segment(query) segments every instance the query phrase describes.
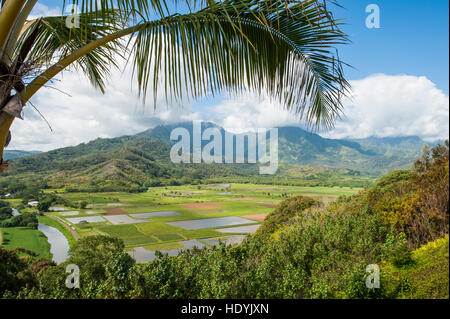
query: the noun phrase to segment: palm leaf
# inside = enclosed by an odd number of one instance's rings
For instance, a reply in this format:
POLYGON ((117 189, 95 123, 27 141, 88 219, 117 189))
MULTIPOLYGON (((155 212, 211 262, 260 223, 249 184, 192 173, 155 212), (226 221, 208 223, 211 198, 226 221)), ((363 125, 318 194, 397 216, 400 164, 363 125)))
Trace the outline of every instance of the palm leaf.
POLYGON ((164 74, 164 90, 166 96, 196 98, 205 94, 225 91, 237 95, 244 90, 252 90, 266 94, 278 100, 285 107, 292 110, 314 127, 330 127, 342 111, 341 100, 348 88, 348 84, 343 75, 343 64, 338 57, 334 46, 348 42, 346 35, 339 28, 339 23, 335 21, 325 7, 316 1, 270 1, 227 0, 217 3, 213 3, 199 11, 188 15, 175 15, 154 23, 144 23, 136 33, 136 40, 132 47, 134 70, 144 99, 150 85, 153 89, 153 96, 157 97, 161 74, 164 74))
MULTIPOLYGON (((20 37, 16 47, 15 54, 19 53, 21 48, 30 36, 35 25, 39 23, 37 34, 34 40, 32 48, 27 56, 27 61, 42 69, 51 66, 54 62, 62 59, 79 50, 87 43, 94 41, 107 35, 118 31, 125 22, 118 24, 117 21, 121 21, 121 17, 117 11, 110 10, 107 15, 95 18, 98 14, 95 12, 84 14, 80 14, 80 28, 67 28, 66 23, 66 16, 44 17, 30 23, 27 29, 20 37), (113 26, 105 22, 114 18, 116 22, 113 26), (86 33, 82 30, 90 30, 86 33)), ((78 59, 71 65, 76 69, 80 69, 88 78, 94 86, 104 92, 105 82, 109 75, 111 67, 117 67, 117 57, 126 52, 126 50, 123 44, 118 40, 112 41, 89 52, 78 59)))
MULTIPOLYGON (((93 83, 102 89, 109 62, 113 64, 112 54, 119 44, 118 38, 128 35, 133 35, 128 44, 127 48, 133 63, 133 71, 138 83, 139 91, 144 101, 150 86, 155 99, 162 85, 167 99, 197 98, 210 93, 225 92, 238 95, 245 90, 251 90, 268 95, 307 121, 314 128, 331 127, 342 112, 342 98, 347 92, 349 86, 343 75, 343 63, 339 58, 335 46, 348 43, 347 37, 340 29, 340 21, 336 20, 326 6, 327 1, 307 0, 299 1, 277 0, 226 0, 219 2, 210 1, 201 4, 200 9, 186 14, 169 14, 165 1, 154 0, 149 2, 125 0, 121 1, 103 1, 100 10, 90 12, 89 1, 83 2, 85 19, 79 31, 72 33, 60 25, 62 19, 44 19, 42 32, 33 54, 37 57, 46 56, 45 61, 50 61, 59 50, 62 58, 29 85, 40 85, 59 71, 58 66, 75 63, 87 73, 93 83), (106 14, 107 10, 120 13, 121 22, 106 14), (124 21, 130 27, 123 29, 124 21), (155 14, 162 16, 153 20, 155 14)), ((27 97, 34 94, 35 90, 28 90, 27 97)))

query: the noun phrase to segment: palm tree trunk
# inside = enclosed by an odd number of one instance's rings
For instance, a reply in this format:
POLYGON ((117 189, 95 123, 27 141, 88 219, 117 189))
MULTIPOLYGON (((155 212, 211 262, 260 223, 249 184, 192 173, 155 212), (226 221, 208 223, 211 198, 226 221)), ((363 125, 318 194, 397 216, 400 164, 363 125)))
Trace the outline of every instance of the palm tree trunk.
POLYGON ((0 172, 3 171, 6 166, 2 159, 3 157, 3 150, 5 145, 9 130, 14 118, 11 114, 3 111, 4 107, 10 98, 11 90, 9 83, 10 73, 8 67, 0 61, 0 146, 0 172))
POLYGON ((9 129, 15 117, 5 112, 1 112, 0 115, 0 145, 2 145, 2 147, 0 147, 0 174, 7 166, 7 162, 3 160, 3 155, 4 147, 8 135, 9 129))
POLYGON ((26 0, 8 0, 2 9, 0 13, 0 51, 2 51, 11 32, 14 26, 16 20, 19 15, 26 0))
MULTIPOLYGON (((11 89, 8 82, 9 74, 8 62, 10 58, 4 55, 8 40, 12 32, 19 34, 20 31, 14 32, 14 27, 19 28, 18 24, 20 21, 24 22, 24 19, 18 19, 25 4, 26 0, 7 0, 0 13, 0 95, 0 109, 1 107, 0 116, 0 172, 6 168, 7 163, 3 161, 3 152, 10 127, 14 119, 14 115, 9 113, 5 107, 8 102, 11 101, 11 89)), ((34 0, 30 2, 30 7, 34 6, 35 2, 34 0)), ((24 10, 29 13, 31 8, 24 10)), ((8 107, 12 107, 12 102, 8 107)))
POLYGON ((18 16, 11 31, 10 35, 7 41, 0 57, 3 62, 9 62, 11 58, 12 53, 16 44, 17 40, 21 34, 24 30, 23 26, 26 22, 26 20, 37 1, 38 0, 28 0, 25 4, 22 10, 18 16))
MULTIPOLYGON (((96 41, 89 43, 82 48, 52 66, 37 77, 32 82, 28 84, 25 90, 11 97, 7 87, 7 83, 0 84, 0 92, 5 91, 4 94, 5 98, 0 99, 0 106, 4 105, 0 112, 0 159, 2 159, 5 144, 10 127, 12 124, 15 117, 20 117, 21 112, 23 107, 28 100, 43 86, 51 79, 72 63, 89 52, 107 43, 127 35, 134 33, 140 26, 133 26, 102 38, 96 41)), ((6 168, 7 163, 0 161, 0 172, 6 168)))

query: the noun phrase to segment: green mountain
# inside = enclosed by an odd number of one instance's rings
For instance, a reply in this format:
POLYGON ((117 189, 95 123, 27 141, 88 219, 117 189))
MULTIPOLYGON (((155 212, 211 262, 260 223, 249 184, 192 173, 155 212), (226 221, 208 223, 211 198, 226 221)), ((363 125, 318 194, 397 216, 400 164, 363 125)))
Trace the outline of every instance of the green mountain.
MULTIPOLYGON (((233 178, 242 181, 265 181, 297 179, 312 185, 320 185, 324 182, 339 185, 360 177, 378 175, 394 169, 409 167, 420 153, 421 143, 408 143, 403 140, 400 144, 376 143, 372 140, 365 140, 366 144, 348 140, 327 139, 297 127, 278 127, 279 157, 279 168, 276 176, 259 176, 258 164, 173 164, 170 159, 170 146, 177 142, 170 140, 170 133, 174 128, 183 127, 190 131, 192 151, 192 123, 181 123, 174 125, 158 126, 133 136, 126 136, 115 138, 99 138, 90 142, 11 160, 8 170, 0 176, 0 187, 12 191, 34 183, 43 187, 47 186, 86 191, 140 191, 154 185, 171 185, 212 181, 221 181, 233 178)), ((202 128, 217 127, 224 137, 224 129, 212 123, 202 122, 202 128)), ((202 141, 203 146, 210 141, 202 141)))
MULTIPOLYGON (((420 154, 422 147, 427 143, 416 137, 381 139, 377 138, 365 139, 361 142, 350 140, 324 138, 319 135, 304 130, 298 127, 278 127, 279 146, 278 150, 280 164, 284 165, 324 167, 331 169, 350 169, 369 174, 382 175, 394 169, 409 167, 420 154)), ((145 136, 159 139, 170 146, 175 142, 170 140, 170 132, 177 127, 186 128, 190 133, 192 150, 192 123, 188 122, 174 125, 158 126, 138 134, 140 136, 145 136)), ((202 122, 202 130, 211 127, 217 127, 224 137, 224 129, 212 123, 202 122)), ((203 141, 203 146, 210 141, 203 141)))
POLYGON ((378 175, 384 174, 392 170, 409 167, 421 153, 421 147, 407 148, 396 148, 388 146, 381 146, 370 144, 364 144, 348 140, 331 139, 323 138, 316 134, 310 133, 296 127, 279 128, 279 145, 280 161, 291 164, 312 165, 330 168, 351 169, 367 173, 378 175))
POLYGON ((385 137, 381 138, 372 136, 367 138, 359 139, 352 139, 350 140, 361 144, 370 146, 375 147, 379 147, 400 149, 421 150, 424 146, 430 144, 434 146, 438 143, 428 143, 424 141, 418 136, 394 137, 385 137))
POLYGON ((14 192, 14 187, 23 188, 25 184, 38 184, 45 188, 47 183, 54 187, 65 187, 69 190, 98 191, 139 191, 144 190, 151 186, 166 184, 174 185, 194 182, 213 177, 242 176, 256 174, 257 166, 246 165, 238 167, 234 165, 206 164, 175 164, 170 161, 170 146, 159 140, 142 136, 125 136, 116 138, 98 139, 75 146, 58 149, 36 155, 11 160, 8 168, 0 177, 0 188, 7 188, 14 192))

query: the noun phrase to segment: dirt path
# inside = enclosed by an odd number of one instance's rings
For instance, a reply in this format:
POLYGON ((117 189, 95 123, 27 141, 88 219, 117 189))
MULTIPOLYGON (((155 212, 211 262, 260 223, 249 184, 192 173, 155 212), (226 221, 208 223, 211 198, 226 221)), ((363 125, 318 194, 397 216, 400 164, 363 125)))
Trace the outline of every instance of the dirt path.
POLYGON ((44 215, 56 221, 66 228, 72 235, 76 241, 78 240, 78 236, 74 230, 69 226, 61 220, 58 218, 54 216, 47 215, 44 215))
POLYGON ((0 231, 0 246, 2 243, 2 234, 0 231))

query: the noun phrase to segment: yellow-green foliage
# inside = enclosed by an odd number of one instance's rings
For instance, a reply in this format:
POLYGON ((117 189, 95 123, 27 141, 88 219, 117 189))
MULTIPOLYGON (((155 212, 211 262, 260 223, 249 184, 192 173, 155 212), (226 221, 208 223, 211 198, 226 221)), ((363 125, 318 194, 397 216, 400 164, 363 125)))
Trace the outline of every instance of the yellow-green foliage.
POLYGON ((385 221, 386 221, 397 229, 404 229, 408 224, 412 217, 411 215, 416 211, 420 209, 420 200, 419 196, 417 192, 406 194, 399 198, 392 198, 388 199, 384 198, 378 201, 374 206, 375 211, 378 211, 385 221))
POLYGON ((266 217, 263 224, 258 230, 258 234, 271 234, 275 233, 278 229, 298 214, 302 213, 309 208, 320 203, 311 198, 303 196, 294 196, 283 201, 279 204, 277 208, 266 217))
POLYGON ((377 182, 376 186, 369 190, 367 194, 367 200, 371 208, 382 217, 383 221, 406 235, 408 241, 412 247, 416 248, 428 242, 442 237, 449 232, 449 146, 447 140, 444 145, 438 145, 431 150, 425 149, 421 157, 411 170, 394 171, 383 177, 377 182))
POLYGON ((431 242, 413 251, 412 256, 413 262, 406 266, 398 268, 394 266, 390 263, 386 263, 381 266, 382 278, 384 278, 382 285, 386 285, 388 289, 398 298, 417 299, 449 299, 449 237, 447 234, 445 237, 431 242))

